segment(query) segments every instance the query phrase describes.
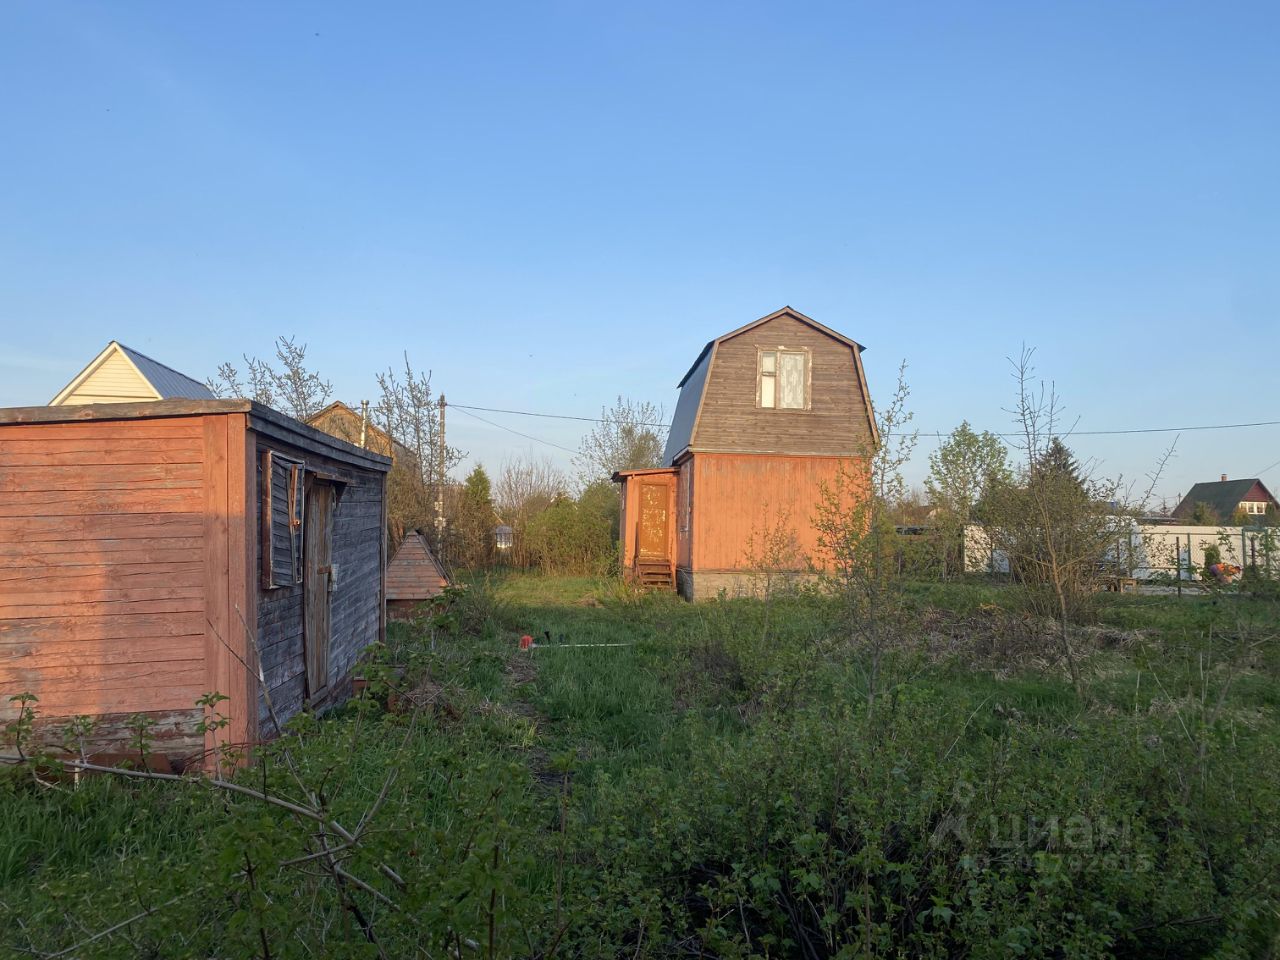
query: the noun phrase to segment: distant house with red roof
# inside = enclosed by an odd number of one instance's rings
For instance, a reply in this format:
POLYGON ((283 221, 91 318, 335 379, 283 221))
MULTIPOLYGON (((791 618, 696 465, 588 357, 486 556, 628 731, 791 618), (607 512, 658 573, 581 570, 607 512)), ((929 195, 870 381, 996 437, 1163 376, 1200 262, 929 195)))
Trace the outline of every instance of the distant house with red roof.
POLYGON ((1195 484, 1174 510, 1173 517, 1186 521, 1191 519, 1199 504, 1211 511, 1217 522, 1227 524, 1239 515, 1247 522, 1259 520, 1270 510, 1280 510, 1280 504, 1259 478, 1250 478, 1231 480, 1224 473, 1217 482, 1203 482, 1195 484))

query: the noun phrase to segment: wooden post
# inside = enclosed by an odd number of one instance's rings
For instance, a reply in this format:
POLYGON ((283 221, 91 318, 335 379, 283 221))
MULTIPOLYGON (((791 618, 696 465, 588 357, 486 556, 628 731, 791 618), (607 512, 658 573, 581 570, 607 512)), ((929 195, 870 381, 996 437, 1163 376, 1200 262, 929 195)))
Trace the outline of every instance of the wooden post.
POLYGON ((435 521, 436 530, 435 545, 435 554, 443 560, 444 510, 444 494, 446 462, 446 397, 441 393, 439 400, 439 426, 437 446, 435 521))

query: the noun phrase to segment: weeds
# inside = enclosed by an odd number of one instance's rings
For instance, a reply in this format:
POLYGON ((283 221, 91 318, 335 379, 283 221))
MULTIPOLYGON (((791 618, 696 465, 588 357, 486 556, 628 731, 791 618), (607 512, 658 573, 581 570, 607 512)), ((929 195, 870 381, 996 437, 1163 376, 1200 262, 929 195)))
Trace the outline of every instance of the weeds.
POLYGON ((1280 761, 1277 757, 1275 606, 1260 600, 1102 598, 1103 632, 1073 639, 1088 697, 1082 700, 1059 668, 1018 653, 1015 602, 992 584, 905 585, 920 659, 867 708, 864 665, 848 654, 831 601, 806 593, 698 604, 611 596, 595 582, 526 578, 476 586, 451 602, 451 620, 398 627, 371 667, 366 695, 327 717, 300 717, 236 782, 286 800, 317 804, 360 843, 323 842, 315 821, 249 796, 184 783, 87 777, 75 789, 43 790, 20 766, 0 779, 0 953, 110 957, 193 955, 299 957, 952 957, 1250 957, 1274 953, 1280 929, 1280 761), (522 633, 628 646, 515 648, 522 633), (334 884, 333 866, 361 883, 334 884), (424 690, 440 710, 414 704, 424 690))

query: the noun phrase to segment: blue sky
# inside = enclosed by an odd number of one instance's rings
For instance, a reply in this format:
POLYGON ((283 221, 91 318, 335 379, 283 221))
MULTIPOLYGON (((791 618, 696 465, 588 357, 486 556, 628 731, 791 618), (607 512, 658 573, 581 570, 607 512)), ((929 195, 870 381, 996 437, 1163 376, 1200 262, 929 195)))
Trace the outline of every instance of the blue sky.
MULTIPOLYGON (((862 342, 873 395, 887 396, 898 360, 907 359, 918 427, 947 431, 964 417, 979 428, 1009 427, 1007 357, 1029 342, 1083 430, 1280 420, 1276 366, 1280 281, 1280 58, 1274 56, 1280 6, 1200 3, 921 3, 103 4, 11 2, 0 12, 0 406, 45 402, 112 337, 200 378, 240 353, 268 354, 276 334, 296 335, 345 400, 373 395, 373 374, 408 352, 453 402, 591 416, 620 393, 674 407, 676 382, 707 339, 788 304, 862 342)), ((1251 475, 1280 459, 1280 427, 1185 434, 1160 490, 1171 497, 1199 479, 1251 475)), ((1077 452, 1132 477, 1149 469, 1170 437, 1076 438, 1077 452)), ((567 456, 454 413, 450 439, 492 467, 513 452, 567 456)), ((491 418, 565 447, 577 447, 580 423, 491 418)), ((932 441, 923 440, 908 479, 920 481, 932 441)), ((1280 489, 1280 464, 1263 477, 1280 489)))

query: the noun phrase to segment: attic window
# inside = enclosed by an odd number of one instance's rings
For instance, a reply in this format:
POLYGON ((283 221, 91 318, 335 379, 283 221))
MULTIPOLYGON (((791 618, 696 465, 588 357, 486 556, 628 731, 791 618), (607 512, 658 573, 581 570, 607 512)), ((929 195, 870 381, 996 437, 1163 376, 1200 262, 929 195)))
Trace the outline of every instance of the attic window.
POLYGON ((810 405, 809 398, 809 351, 777 349, 761 349, 759 353, 757 402, 759 407, 781 409, 808 409, 810 405))

